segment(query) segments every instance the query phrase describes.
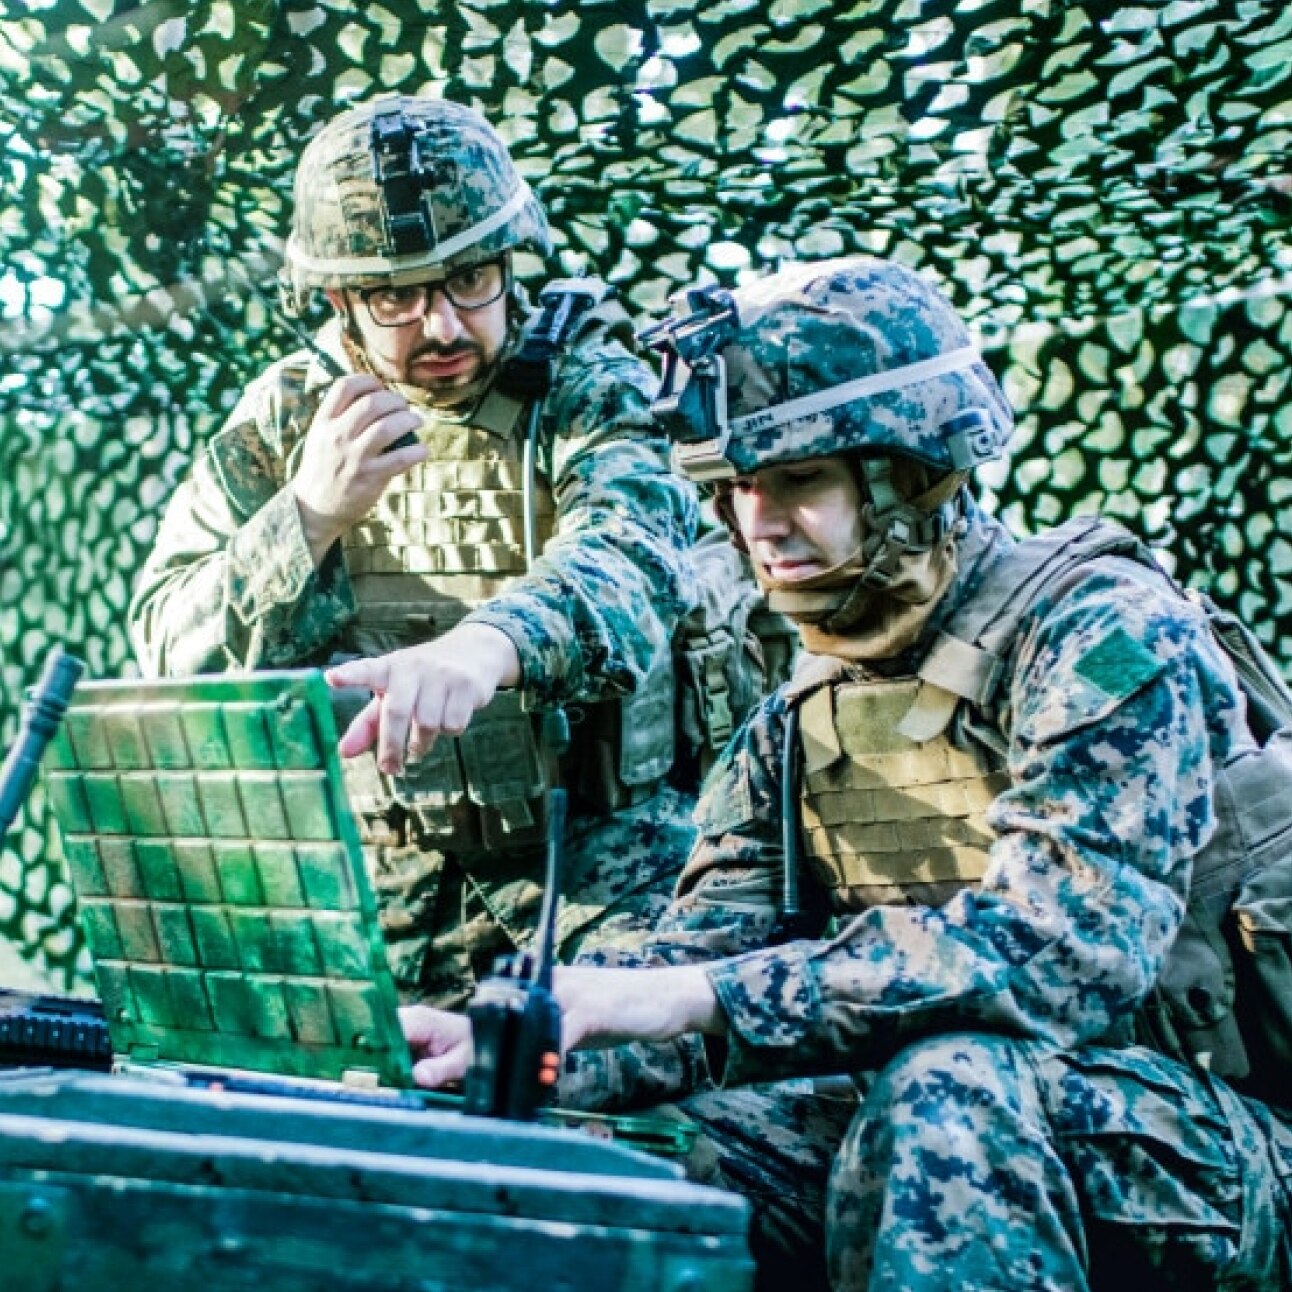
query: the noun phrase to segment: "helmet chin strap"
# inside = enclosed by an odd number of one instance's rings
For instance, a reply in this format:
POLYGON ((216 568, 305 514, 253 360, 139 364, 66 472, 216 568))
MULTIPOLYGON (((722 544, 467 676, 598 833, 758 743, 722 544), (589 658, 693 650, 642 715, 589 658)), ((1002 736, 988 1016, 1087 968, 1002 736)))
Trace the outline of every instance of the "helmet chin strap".
POLYGON ((827 569, 801 579, 777 579, 770 576, 756 557, 751 557, 758 584, 768 593, 768 608, 788 615, 797 622, 813 622, 825 617, 844 603, 849 591, 866 572, 867 566, 863 545, 859 545, 851 554, 827 569))
POLYGON ((862 541, 857 549, 832 567, 802 580, 772 580, 755 559, 757 580, 768 593, 768 605, 799 623, 807 650, 857 659, 881 659, 912 644, 956 571, 956 545, 966 526, 956 501, 966 473, 951 473, 909 501, 904 501, 893 481, 893 459, 873 458, 861 461, 869 498, 862 510, 862 541))

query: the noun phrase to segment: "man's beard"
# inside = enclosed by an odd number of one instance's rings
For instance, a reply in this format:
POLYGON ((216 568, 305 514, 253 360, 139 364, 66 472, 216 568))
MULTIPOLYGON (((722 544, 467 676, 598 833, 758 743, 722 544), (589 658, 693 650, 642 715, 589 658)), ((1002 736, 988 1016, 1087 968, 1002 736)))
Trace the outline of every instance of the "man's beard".
POLYGON ((464 336, 446 347, 429 342, 420 346, 406 359, 399 383, 423 391, 431 403, 441 407, 457 407, 477 398, 485 381, 492 371, 483 347, 478 342, 464 336), (415 378, 414 369, 418 359, 428 358, 439 361, 446 361, 466 355, 473 356, 477 361, 473 370, 439 379, 415 378))

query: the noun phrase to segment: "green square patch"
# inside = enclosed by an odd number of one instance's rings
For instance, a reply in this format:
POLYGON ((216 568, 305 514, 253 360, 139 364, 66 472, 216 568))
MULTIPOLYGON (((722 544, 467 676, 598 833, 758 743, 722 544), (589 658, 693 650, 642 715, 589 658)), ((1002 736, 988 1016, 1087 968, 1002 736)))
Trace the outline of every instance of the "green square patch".
POLYGON ((1082 656, 1074 667, 1077 675, 1110 698, 1117 700, 1126 698, 1164 671, 1166 664, 1122 629, 1118 628, 1108 634, 1082 656))

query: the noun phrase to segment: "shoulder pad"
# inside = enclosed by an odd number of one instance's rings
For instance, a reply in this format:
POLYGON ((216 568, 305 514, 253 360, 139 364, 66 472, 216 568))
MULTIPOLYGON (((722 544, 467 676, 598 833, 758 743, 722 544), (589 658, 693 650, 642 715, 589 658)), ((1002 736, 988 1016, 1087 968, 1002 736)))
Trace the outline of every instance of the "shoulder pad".
POLYGON ((1081 517, 1019 543, 994 557, 977 588, 941 629, 919 670, 920 679, 984 708, 991 700, 1002 675, 1003 663, 1024 620, 1045 596, 1061 596, 1066 587, 1081 579, 1099 557, 1124 556, 1144 566, 1159 569, 1148 548, 1123 527, 1101 518, 1081 517))
POLYGON ((787 708, 798 706, 812 694, 837 680, 850 674, 850 665, 845 661, 836 657, 803 653, 796 663, 793 675, 781 689, 787 708))

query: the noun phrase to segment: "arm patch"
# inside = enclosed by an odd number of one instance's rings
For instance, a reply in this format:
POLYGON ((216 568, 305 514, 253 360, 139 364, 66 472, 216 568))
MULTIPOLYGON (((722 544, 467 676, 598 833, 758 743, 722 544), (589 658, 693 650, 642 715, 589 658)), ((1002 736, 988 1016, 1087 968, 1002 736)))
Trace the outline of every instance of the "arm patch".
POLYGON ((1074 667, 1074 673, 1111 700, 1121 701, 1166 670, 1165 663, 1120 627, 1110 632, 1083 654, 1074 667))

